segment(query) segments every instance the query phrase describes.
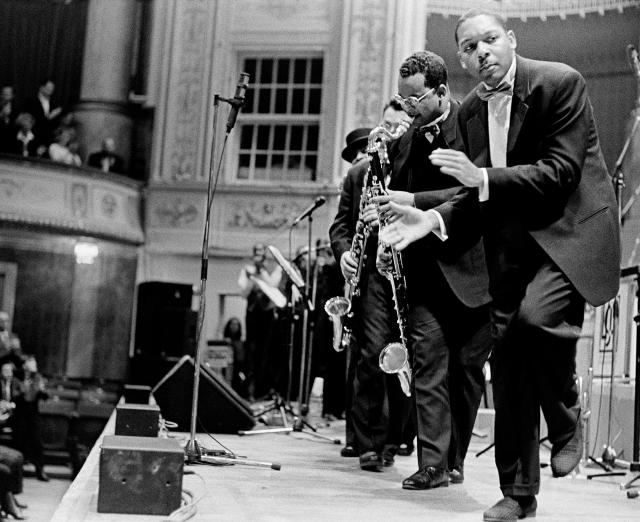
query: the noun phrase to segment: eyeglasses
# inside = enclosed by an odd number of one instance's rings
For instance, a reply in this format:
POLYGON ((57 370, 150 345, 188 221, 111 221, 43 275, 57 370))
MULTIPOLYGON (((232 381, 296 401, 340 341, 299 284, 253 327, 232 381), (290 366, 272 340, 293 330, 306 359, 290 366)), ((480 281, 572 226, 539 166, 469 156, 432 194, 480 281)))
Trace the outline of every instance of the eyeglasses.
POLYGON ((431 88, 419 97, 411 96, 404 98, 398 94, 394 95, 394 100, 397 101, 405 112, 414 111, 418 105, 429 93, 436 88, 431 88))

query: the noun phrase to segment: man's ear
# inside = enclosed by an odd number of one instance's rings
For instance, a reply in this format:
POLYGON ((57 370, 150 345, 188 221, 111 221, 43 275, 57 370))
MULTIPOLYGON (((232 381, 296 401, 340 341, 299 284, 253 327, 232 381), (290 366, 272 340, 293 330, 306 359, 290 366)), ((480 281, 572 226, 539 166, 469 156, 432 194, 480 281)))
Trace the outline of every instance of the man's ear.
POLYGON ((449 90, 447 85, 445 84, 441 84, 436 88, 436 93, 439 98, 443 98, 447 95, 449 90))
POLYGON ((509 40, 511 49, 515 50, 517 46, 517 43, 515 35, 513 31, 512 30, 508 30, 506 34, 509 40))

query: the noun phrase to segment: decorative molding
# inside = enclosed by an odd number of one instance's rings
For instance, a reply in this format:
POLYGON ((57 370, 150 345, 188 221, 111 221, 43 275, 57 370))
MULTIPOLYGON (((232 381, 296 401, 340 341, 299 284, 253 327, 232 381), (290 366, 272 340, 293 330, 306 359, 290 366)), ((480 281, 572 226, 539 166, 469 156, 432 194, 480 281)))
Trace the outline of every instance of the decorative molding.
POLYGON ((385 63, 381 58, 385 56, 385 46, 388 38, 387 29, 388 4, 386 0, 361 0, 361 8, 354 12, 352 23, 352 41, 359 43, 356 53, 357 59, 357 88, 355 92, 354 108, 354 115, 357 126, 367 126, 378 122, 380 118, 380 113, 383 102, 384 86, 380 79, 385 76, 385 63))
POLYGON ((189 203, 178 197, 173 200, 164 202, 160 204, 154 209, 154 213, 157 219, 157 223, 160 227, 173 228, 194 228, 192 227, 187 227, 199 217, 199 211, 193 203, 189 203))
POLYGON ((139 188, 128 183, 121 184, 115 175, 112 180, 99 176, 94 176, 90 169, 64 167, 51 163, 40 162, 36 163, 6 160, 0 162, 0 223, 4 222, 13 225, 29 225, 54 230, 63 230, 139 244, 145 240, 140 219, 141 194, 139 188))
POLYGON ((294 216, 303 210, 303 207, 294 203, 284 201, 276 202, 267 202, 262 199, 261 201, 249 201, 231 200, 227 202, 227 206, 230 210, 226 222, 227 229, 257 229, 262 230, 269 229, 273 230, 278 229, 288 224, 291 216, 294 216))

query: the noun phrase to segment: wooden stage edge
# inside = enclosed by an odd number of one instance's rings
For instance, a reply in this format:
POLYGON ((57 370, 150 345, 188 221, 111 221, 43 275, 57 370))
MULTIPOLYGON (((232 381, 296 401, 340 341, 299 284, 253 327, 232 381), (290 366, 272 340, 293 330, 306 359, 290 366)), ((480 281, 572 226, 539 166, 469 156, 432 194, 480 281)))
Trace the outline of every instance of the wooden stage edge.
MULTIPOLYGON (((342 458, 339 454, 340 446, 295 431, 289 434, 275 433, 254 436, 214 435, 218 442, 236 454, 252 460, 281 463, 281 471, 238 464, 226 466, 195 465, 185 467, 190 473, 185 475, 183 486, 199 500, 193 521, 253 521, 266 522, 295 520, 314 521, 338 520, 361 521, 481 521, 483 512, 500 498, 492 450, 479 457, 474 455, 487 446, 487 438, 474 437, 465 465, 465 480, 463 484, 427 491, 406 491, 401 488, 401 481, 417 469, 416 456, 396 457, 395 465, 379 473, 360 471, 356 458, 342 458)), ((541 469, 542 480, 537 521, 627 521, 640 519, 640 498, 628 499, 618 485, 625 477, 586 478, 587 474, 599 472, 599 468, 586 468, 569 477, 553 479, 549 467, 541 469)), ((77 477, 67 491, 53 517, 53 522, 118 522, 127 521, 146 522, 167 520, 162 516, 97 513, 100 448, 103 436, 114 433, 115 415, 113 415, 77 477)), ((319 427, 319 432, 330 437, 344 437, 344 421, 328 423, 311 417, 311 422, 319 427)), ((210 449, 221 449, 220 445, 206 434, 198 434, 198 444, 210 449)), ((549 450, 541 447, 541 462, 549 462, 549 450)), ((182 433, 173 435, 184 444, 189 437, 182 433)))

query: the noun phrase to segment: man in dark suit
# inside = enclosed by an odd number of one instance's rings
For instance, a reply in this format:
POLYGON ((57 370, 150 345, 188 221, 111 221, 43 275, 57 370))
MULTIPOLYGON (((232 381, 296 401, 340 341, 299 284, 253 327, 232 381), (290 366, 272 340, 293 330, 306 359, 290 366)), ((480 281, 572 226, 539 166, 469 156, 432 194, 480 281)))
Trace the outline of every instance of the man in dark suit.
POLYGON ((53 133, 58 124, 62 109, 59 107, 53 107, 52 96, 55 90, 55 84, 50 79, 46 78, 40 81, 36 96, 26 102, 24 110, 32 115, 35 120, 33 131, 39 143, 47 146, 53 142, 53 133))
MULTIPOLYGON (((406 332, 412 357, 418 440, 418 472, 403 481, 404 489, 428 489, 461 483, 464 479, 463 465, 484 387, 483 368, 490 351, 488 276, 484 262, 484 254, 478 231, 471 228, 463 241, 443 243, 436 238, 428 238, 413 245, 403 254, 409 313, 406 332)), ((454 178, 442 174, 429 160, 429 154, 436 148, 459 148, 461 144, 456 122, 459 103, 450 99, 446 65, 440 56, 428 51, 419 51, 407 58, 400 68, 397 98, 409 115, 415 117, 407 133, 392 145, 389 155, 392 160, 392 174, 388 196, 374 198, 384 213, 390 200, 400 203, 407 203, 424 210, 445 202, 458 192, 460 185, 454 178)))
POLYGON ((582 448, 579 396, 575 378, 575 351, 582 324, 585 300, 597 307, 616 295, 619 282, 620 254, 618 214, 614 191, 604 163, 584 79, 577 71, 563 64, 529 60, 516 55, 516 37, 499 14, 475 9, 461 16, 455 32, 462 66, 481 81, 476 91, 469 94, 461 107, 459 121, 466 153, 438 149, 431 154, 432 162, 470 188, 428 214, 392 205, 398 219, 381 236, 399 248, 433 231, 453 237, 472 222, 483 221, 492 299, 492 329, 495 341, 492 362, 495 408, 495 456, 504 498, 484 513, 484 520, 515 520, 536 515, 539 486, 539 409, 544 412, 552 445, 551 466, 554 477, 568 474, 578 465, 582 448))
POLYGON ((88 160, 88 165, 99 169, 105 172, 112 172, 120 174, 124 174, 124 162, 122 157, 115 152, 115 143, 112 137, 108 137, 103 140, 101 150, 90 154, 88 160))
MULTIPOLYGON (((360 216, 363 186, 369 165, 366 151, 370 129, 361 128, 353 131, 347 136, 347 146, 343 152, 342 158, 353 163, 343 183, 338 211, 329 231, 332 248, 346 281, 356 274, 358 262, 351 251, 354 235, 363 231, 358 225, 359 218, 370 229, 360 254, 363 258, 360 278, 358 285, 360 294, 352 304, 354 316, 353 323, 354 341, 349 348, 350 352, 348 386, 352 378, 352 393, 351 418, 347 418, 347 447, 342 451, 343 456, 358 454, 361 470, 378 471, 393 464, 398 447, 403 443, 409 444, 404 432, 410 413, 410 401, 403 393, 395 375, 385 375, 379 367, 378 361, 380 353, 386 344, 397 340, 399 334, 391 299, 391 289, 388 282, 376 269, 375 261, 377 245, 377 212, 372 204, 364 205, 360 216)), ((382 125, 394 131, 400 125, 408 126, 407 116, 395 101, 384 107, 382 125)), ((407 438, 413 440, 412 432, 407 438)))
POLYGON ((0 89, 0 152, 5 153, 9 153, 13 152, 13 147, 17 131, 15 124, 15 120, 17 116, 17 112, 14 95, 13 87, 6 85, 0 89))

